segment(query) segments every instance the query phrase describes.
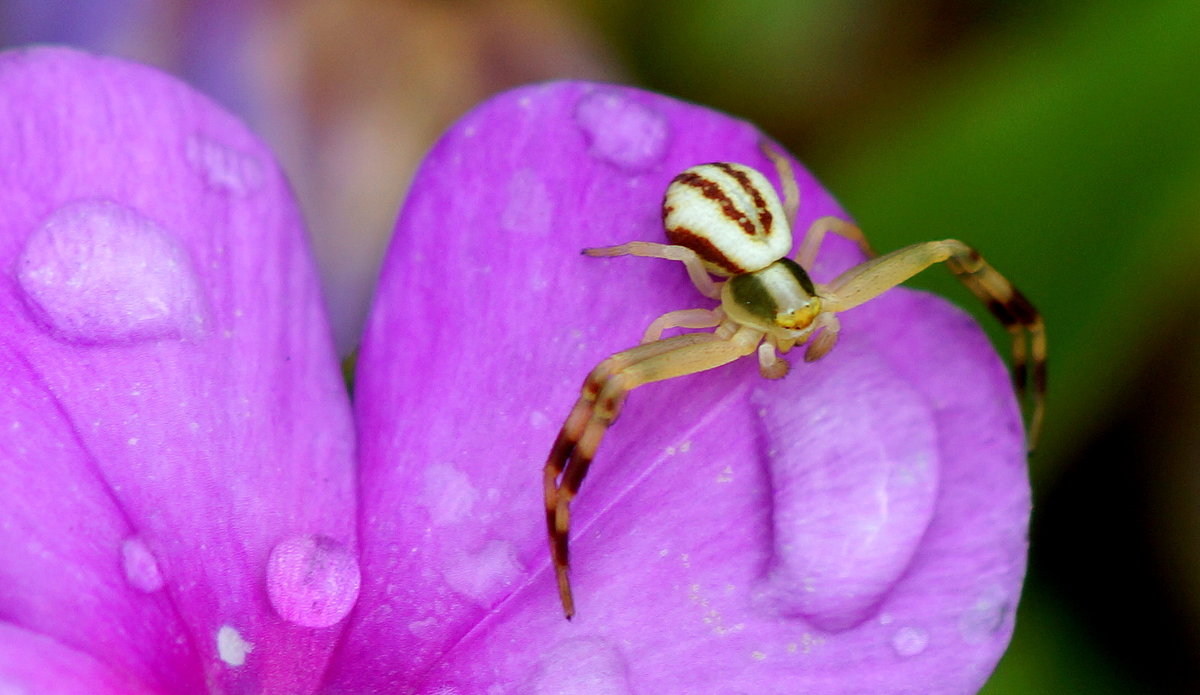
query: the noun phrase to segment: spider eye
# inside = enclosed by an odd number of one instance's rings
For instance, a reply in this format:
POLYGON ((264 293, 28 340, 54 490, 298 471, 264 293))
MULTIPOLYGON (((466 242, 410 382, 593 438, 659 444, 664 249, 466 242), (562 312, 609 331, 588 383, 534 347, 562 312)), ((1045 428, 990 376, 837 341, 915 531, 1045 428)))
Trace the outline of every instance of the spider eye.
POLYGON ((820 312, 820 299, 814 296, 810 301, 802 305, 783 311, 777 312, 774 319, 775 323, 780 327, 791 330, 802 330, 810 325, 820 312))
POLYGON ((675 177, 668 187, 663 202, 664 225, 667 237, 672 243, 690 248, 698 254, 708 270, 718 275, 727 276, 757 271, 785 256, 792 245, 791 232, 778 196, 768 180, 757 170, 739 164, 713 163, 690 168, 675 177))

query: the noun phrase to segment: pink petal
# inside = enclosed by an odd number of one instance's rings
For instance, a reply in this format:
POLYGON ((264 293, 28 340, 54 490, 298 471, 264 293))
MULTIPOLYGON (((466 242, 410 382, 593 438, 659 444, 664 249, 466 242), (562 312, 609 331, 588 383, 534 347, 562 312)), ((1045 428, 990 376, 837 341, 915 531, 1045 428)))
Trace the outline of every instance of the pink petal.
MULTIPOLYGON (((940 299, 900 289, 843 316, 842 341, 826 359, 808 366, 795 357, 793 372, 779 383, 762 380, 752 359, 636 390, 604 443, 573 510, 573 577, 579 612, 574 622, 563 621, 546 550, 540 468, 586 373, 605 356, 636 344, 646 324, 666 310, 714 306, 692 288, 679 264, 650 259, 582 257, 579 249, 639 239, 661 242, 660 199, 668 181, 685 167, 712 161, 739 161, 774 175, 753 126, 704 109, 633 89, 581 83, 555 83, 507 92, 471 112, 442 139, 421 168, 397 228, 363 346, 357 383, 363 494, 363 597, 334 672, 334 683, 350 692, 549 692, 974 693, 1007 646, 1024 570, 1029 499, 1019 414, 1002 363, 974 323, 940 299)), ((809 175, 798 168, 802 195, 798 236, 817 216, 845 214, 809 175)), ((821 282, 862 259, 851 243, 831 237, 822 250, 813 274, 821 282)))
POLYGON ((357 582, 351 422, 300 217, 277 165, 263 145, 225 111, 173 79, 138 65, 61 49, 38 48, 0 55, 0 262, 9 280, 0 298, 3 430, 0 459, 0 613, 15 628, 35 633, 159 691, 303 692, 317 683, 339 631, 333 624, 348 611, 357 582))
POLYGON ((127 675, 113 669, 86 653, 69 648, 44 635, 30 632, 6 623, 0 623, 0 693, 36 693, 40 695, 76 695, 80 693, 91 695, 140 695, 154 692, 127 675))

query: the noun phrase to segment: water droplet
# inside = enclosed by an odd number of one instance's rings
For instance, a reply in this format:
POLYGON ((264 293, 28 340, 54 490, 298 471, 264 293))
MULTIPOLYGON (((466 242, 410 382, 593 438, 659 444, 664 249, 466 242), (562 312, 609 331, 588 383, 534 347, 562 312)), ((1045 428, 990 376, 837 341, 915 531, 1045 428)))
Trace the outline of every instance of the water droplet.
POLYGON ((545 237, 551 232, 554 207, 548 188, 538 173, 528 168, 523 168, 516 171, 508 181, 506 193, 506 203, 500 219, 501 227, 508 232, 531 237, 545 237))
POLYGON ((976 601, 961 614, 959 622, 960 633, 965 641, 972 644, 980 643, 999 633, 1013 607, 1005 592, 998 587, 993 587, 979 596, 976 601))
POLYGON ((186 139, 185 150, 186 159, 211 187, 239 195, 245 195, 259 188, 264 180, 263 167, 255 156, 219 142, 205 135, 193 134, 186 139))
POLYGON ((428 640, 433 639, 440 634, 440 621, 437 617, 431 616, 421 620, 408 622, 408 628, 411 634, 423 640, 428 640))
POLYGON ((317 535, 304 535, 290 537, 276 545, 270 554, 267 570, 267 589, 272 606, 281 617, 295 624, 307 627, 326 627, 336 623, 346 616, 358 597, 361 577, 356 559, 345 545, 331 538, 317 535))
POLYGON ((936 427, 926 398, 869 355, 846 360, 854 345, 845 345, 842 359, 812 371, 810 388, 784 398, 779 391, 759 386, 752 396, 752 404, 758 411, 765 436, 762 451, 770 472, 773 510, 772 560, 761 595, 761 606, 778 615, 803 616, 820 628, 831 631, 845 630, 871 617, 880 600, 907 569, 931 519, 938 492, 936 427))
POLYGON ((530 413, 529 421, 532 428, 537 429, 543 429, 549 425, 550 421, 546 414, 539 410, 535 410, 530 413))
POLYGON ((216 637, 218 656, 226 664, 233 667, 239 667, 245 664, 247 657, 253 650, 254 646, 251 642, 244 640, 238 631, 230 625, 223 625, 217 632, 216 637))
POLYGON ((155 592, 162 588, 164 582, 156 559, 143 540, 137 537, 129 537, 122 544, 122 567, 127 580, 136 588, 147 593, 155 592))
POLYGON ((170 338, 197 338, 203 334, 206 322, 204 298, 185 250, 163 229, 134 210, 110 201, 90 200, 68 204, 55 211, 30 235, 18 263, 18 282, 37 318, 57 337, 65 341, 88 343, 121 343, 170 338))
POLYGON ((625 660, 618 649, 608 641, 597 638, 581 638, 564 642, 547 651, 542 657, 530 689, 537 695, 628 695, 632 692, 625 660))
POLYGON ((898 630, 893 636, 891 642, 893 649, 899 656, 908 657, 917 655, 924 651, 928 643, 929 636, 926 630, 913 627, 905 627, 898 630))
POLYGON ((455 591, 483 604, 487 604, 497 596, 507 591, 524 572, 511 543, 499 540, 491 540, 486 542, 478 552, 468 552, 453 554, 447 557, 443 575, 448 585, 455 591))
POLYGON ((424 493, 422 501, 429 511, 433 524, 440 525, 453 523, 467 518, 479 497, 479 492, 475 489, 467 475, 450 464, 435 464, 426 468, 424 476, 424 493))
POLYGON ((652 108, 635 101, 620 92, 612 90, 601 90, 585 95, 577 104, 574 117, 587 139, 590 155, 624 169, 637 172, 650 169, 662 159, 666 151, 668 136, 668 125, 666 119, 652 108))

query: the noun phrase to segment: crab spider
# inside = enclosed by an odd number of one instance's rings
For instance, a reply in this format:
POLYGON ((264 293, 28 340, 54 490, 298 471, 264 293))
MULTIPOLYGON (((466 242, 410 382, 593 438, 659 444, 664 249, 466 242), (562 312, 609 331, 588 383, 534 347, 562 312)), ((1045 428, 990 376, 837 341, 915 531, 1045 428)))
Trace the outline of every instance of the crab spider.
POLYGON ((763 174, 745 165, 715 162, 689 168, 670 181, 663 202, 664 226, 670 245, 640 241, 583 250, 593 258, 629 255, 681 261, 699 292, 721 303, 716 308, 670 311, 650 323, 639 345, 608 357, 591 371, 548 456, 544 471, 546 520, 559 594, 568 620, 575 612, 568 574, 569 505, 578 491, 604 434, 618 416, 627 393, 640 385, 712 369, 756 352, 761 375, 772 380, 785 376, 790 365, 778 355, 806 343, 805 361, 818 360, 833 348, 841 327, 836 315, 870 300, 941 261, 990 309, 1012 335, 1013 377, 1018 393, 1025 394, 1028 361, 1032 363, 1033 389, 1027 444, 1032 451, 1040 430, 1044 410, 1046 342, 1042 320, 1032 305, 972 248, 954 239, 914 244, 880 257, 873 253, 861 231, 851 223, 829 216, 812 223, 793 259, 788 259, 799 196, 793 170, 785 157, 765 144, 762 149, 775 166, 783 190, 783 203, 763 174), (813 283, 808 274, 824 237, 831 232, 854 240, 870 259, 825 284, 813 283), (716 328, 713 332, 692 332, 661 340, 663 330, 716 328))

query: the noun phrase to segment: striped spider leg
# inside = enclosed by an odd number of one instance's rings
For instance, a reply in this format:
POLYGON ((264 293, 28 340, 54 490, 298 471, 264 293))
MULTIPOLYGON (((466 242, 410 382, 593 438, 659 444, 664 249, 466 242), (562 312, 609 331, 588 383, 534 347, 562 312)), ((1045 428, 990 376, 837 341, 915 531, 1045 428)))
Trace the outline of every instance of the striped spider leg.
POLYGON ((569 510, 604 434, 616 419, 628 393, 640 385, 709 370, 756 352, 761 376, 774 379, 787 375, 789 363, 778 355, 805 344, 805 361, 818 360, 833 348, 841 327, 836 315, 870 300, 934 264, 942 262, 982 301, 1013 335, 1013 378, 1022 394, 1027 380, 1026 361, 1031 358, 1034 389, 1028 439, 1031 449, 1040 431, 1044 403, 1046 346, 1042 320, 1032 305, 973 249, 954 239, 920 243, 877 257, 856 225, 829 216, 813 223, 793 258, 788 258, 799 195, 791 165, 780 153, 763 145, 780 178, 784 202, 762 173, 741 164, 714 163, 691 167, 671 180, 663 201, 664 228, 670 245, 639 241, 583 251, 593 258, 630 255, 682 262, 699 293, 720 302, 717 307, 669 311, 650 324, 638 346, 613 354, 593 369, 551 449, 544 470, 546 521, 559 595, 568 620, 576 612, 569 580, 569 510), (870 259, 823 285, 812 282, 808 274, 824 236, 831 232, 854 240, 870 259), (670 328, 716 329, 661 339, 662 332, 670 328))

